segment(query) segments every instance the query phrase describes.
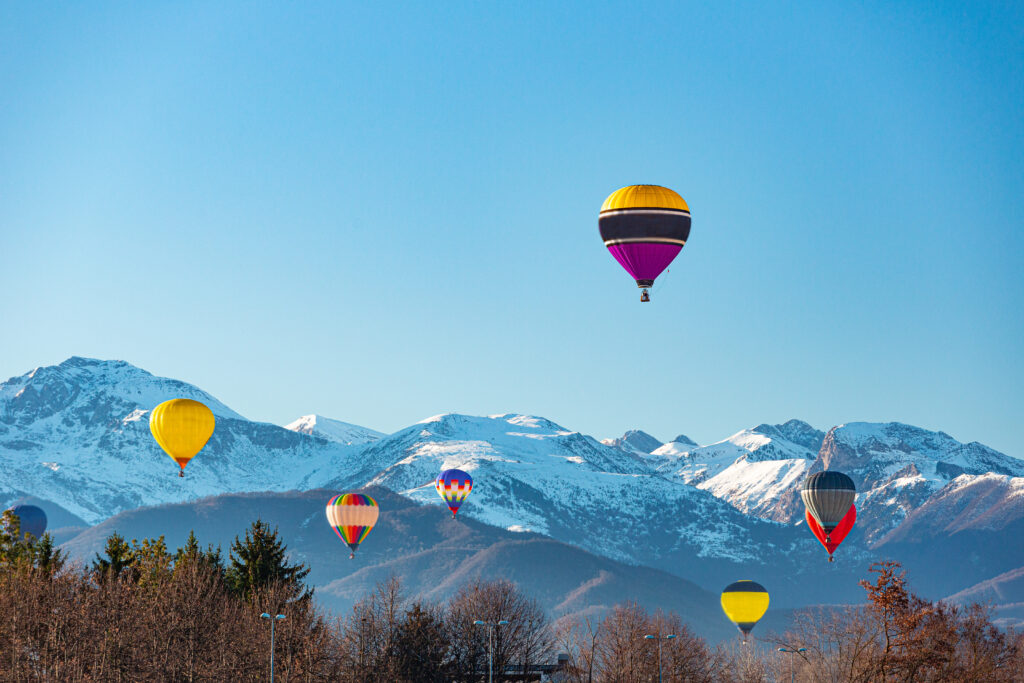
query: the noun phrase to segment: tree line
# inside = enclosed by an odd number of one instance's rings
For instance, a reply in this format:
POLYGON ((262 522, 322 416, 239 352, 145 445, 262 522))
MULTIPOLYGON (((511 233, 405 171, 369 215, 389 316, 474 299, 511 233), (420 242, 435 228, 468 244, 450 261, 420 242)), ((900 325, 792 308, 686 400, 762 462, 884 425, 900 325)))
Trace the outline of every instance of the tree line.
POLYGON ((311 681, 432 683, 485 681, 489 659, 497 682, 537 680, 543 675, 568 683, 644 683, 658 680, 659 642, 661 671, 663 681, 750 682, 797 681, 1024 681, 1024 640, 995 628, 985 607, 963 608, 925 600, 913 594, 896 563, 873 565, 863 606, 800 611, 790 631, 743 646, 736 642, 713 648, 696 636, 676 613, 649 612, 636 604, 622 604, 600 614, 551 620, 543 606, 507 581, 473 581, 439 604, 407 595, 396 576, 381 582, 342 617, 320 612, 305 581, 310 569, 289 561, 287 549, 275 530, 258 520, 232 543, 225 558, 220 548, 201 547, 192 534, 184 546, 170 551, 163 537, 129 541, 114 533, 90 563, 71 565, 47 534, 39 541, 19 536, 17 517, 5 512, 0 535, 0 681, 265 681, 269 674, 270 628, 262 613, 286 615, 275 626, 275 681, 311 681))

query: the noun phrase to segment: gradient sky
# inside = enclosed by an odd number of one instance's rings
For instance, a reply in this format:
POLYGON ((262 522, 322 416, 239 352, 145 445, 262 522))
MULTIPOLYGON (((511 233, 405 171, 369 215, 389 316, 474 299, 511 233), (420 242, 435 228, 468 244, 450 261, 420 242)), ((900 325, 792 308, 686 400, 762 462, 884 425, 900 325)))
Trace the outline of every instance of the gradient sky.
POLYGON ((284 423, 311 411, 389 432, 440 412, 539 414, 599 438, 640 427, 664 441, 682 432, 705 444, 757 423, 801 418, 822 429, 851 420, 898 420, 983 442, 1019 457, 1024 398, 1024 276, 1020 262, 1024 238, 1024 3, 909 2, 905 3, 497 3, 2 3, 0 15, 0 376, 5 378, 76 355, 127 360, 155 373, 196 383, 249 418, 284 423), (672 186, 689 202, 694 220, 690 241, 646 303, 598 239, 597 211, 609 192, 633 182, 672 186))

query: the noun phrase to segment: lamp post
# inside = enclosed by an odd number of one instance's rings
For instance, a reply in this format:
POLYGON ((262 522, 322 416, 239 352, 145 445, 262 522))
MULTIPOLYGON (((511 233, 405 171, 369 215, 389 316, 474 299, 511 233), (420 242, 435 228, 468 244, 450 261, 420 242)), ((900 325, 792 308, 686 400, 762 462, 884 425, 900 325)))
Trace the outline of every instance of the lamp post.
POLYGON ((274 635, 275 629, 274 629, 276 621, 285 619, 285 615, 281 614, 272 617, 269 613, 263 613, 259 616, 264 619, 269 619, 271 627, 271 641, 270 664, 270 683, 273 683, 274 677, 274 635))
POLYGON ((658 640, 658 682, 662 683, 662 640, 670 640, 678 637, 674 634, 663 635, 660 634, 656 635, 644 635, 645 640, 658 640))
MULTIPOLYGON (((807 648, 788 649, 784 647, 779 647, 778 650, 779 652, 794 655, 805 652, 807 648)), ((793 683, 795 674, 794 671, 793 658, 790 659, 791 677, 791 683, 793 683)))
POLYGON ((493 633, 495 628, 509 624, 508 620, 502 620, 495 622, 488 622, 476 620, 473 625, 480 626, 486 626, 488 630, 488 683, 493 683, 493 633))

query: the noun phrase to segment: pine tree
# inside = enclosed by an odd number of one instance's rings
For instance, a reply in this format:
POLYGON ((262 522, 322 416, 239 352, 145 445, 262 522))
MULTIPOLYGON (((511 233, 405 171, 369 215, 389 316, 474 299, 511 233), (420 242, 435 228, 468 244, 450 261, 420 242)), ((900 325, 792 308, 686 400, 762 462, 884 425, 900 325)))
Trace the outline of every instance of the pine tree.
POLYGON ((303 580, 311 571, 302 564, 290 565, 287 560, 287 548, 278 538, 277 529, 271 530, 268 524, 258 520, 245 533, 244 541, 236 537, 230 549, 230 563, 226 573, 227 583, 236 595, 250 602, 259 591, 278 585, 284 589, 288 601, 297 600, 308 601, 313 592, 306 590, 303 580))
POLYGON ((101 557, 98 553, 92 565, 92 570, 101 582, 118 579, 125 570, 134 572, 134 555, 131 545, 121 536, 115 532, 108 537, 105 549, 106 557, 101 557))
POLYGON ((200 565, 215 571, 223 578, 224 574, 223 560, 220 547, 214 548, 211 543, 204 551, 199 545, 193 529, 184 546, 178 549, 174 557, 174 571, 177 572, 191 565, 200 565))
POLYGON ((62 570, 66 561, 64 553, 59 549, 54 547, 52 538, 49 533, 44 533, 42 538, 33 546, 33 560, 34 566, 46 576, 52 576, 62 570))

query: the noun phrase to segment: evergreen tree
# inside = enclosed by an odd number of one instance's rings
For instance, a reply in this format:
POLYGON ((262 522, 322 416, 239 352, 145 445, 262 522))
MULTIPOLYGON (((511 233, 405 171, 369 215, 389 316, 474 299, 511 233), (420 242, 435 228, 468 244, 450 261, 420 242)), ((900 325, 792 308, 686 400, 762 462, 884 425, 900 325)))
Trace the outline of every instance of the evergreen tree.
POLYGON ((0 519, 0 568, 8 568, 21 565, 25 559, 31 552, 31 545, 20 531, 20 518, 10 510, 6 510, 0 519))
POLYGON ((157 538, 151 539, 144 539, 141 543, 133 539, 131 546, 132 550, 132 564, 135 571, 135 580, 141 585, 160 585, 170 573, 172 557, 168 552, 164 536, 162 535, 157 538))
POLYGON ((193 529, 184 546, 178 549, 174 557, 174 571, 177 572, 191 565, 200 565, 216 571, 223 579, 224 573, 223 561, 220 547, 214 548, 211 543, 204 551, 199 545, 193 529))
POLYGON ((108 537, 104 552, 107 557, 101 557, 98 553, 91 567, 93 572, 101 582, 117 579, 127 570, 134 573, 134 554, 131 545, 121 536, 115 532, 108 537))
POLYGON ((52 576, 62 570, 66 561, 64 553, 59 549, 54 547, 52 538, 49 533, 44 533, 43 537, 33 546, 33 562, 35 567, 47 576, 52 576))
POLYGON ((259 591, 278 585, 284 589, 288 601, 297 600, 307 601, 313 593, 305 589, 303 580, 311 571, 302 564, 290 565, 287 559, 287 548, 278 538, 277 529, 271 530, 268 524, 258 520, 245 533, 244 541, 236 536, 230 550, 230 563, 226 573, 227 583, 236 595, 250 602, 259 591))

